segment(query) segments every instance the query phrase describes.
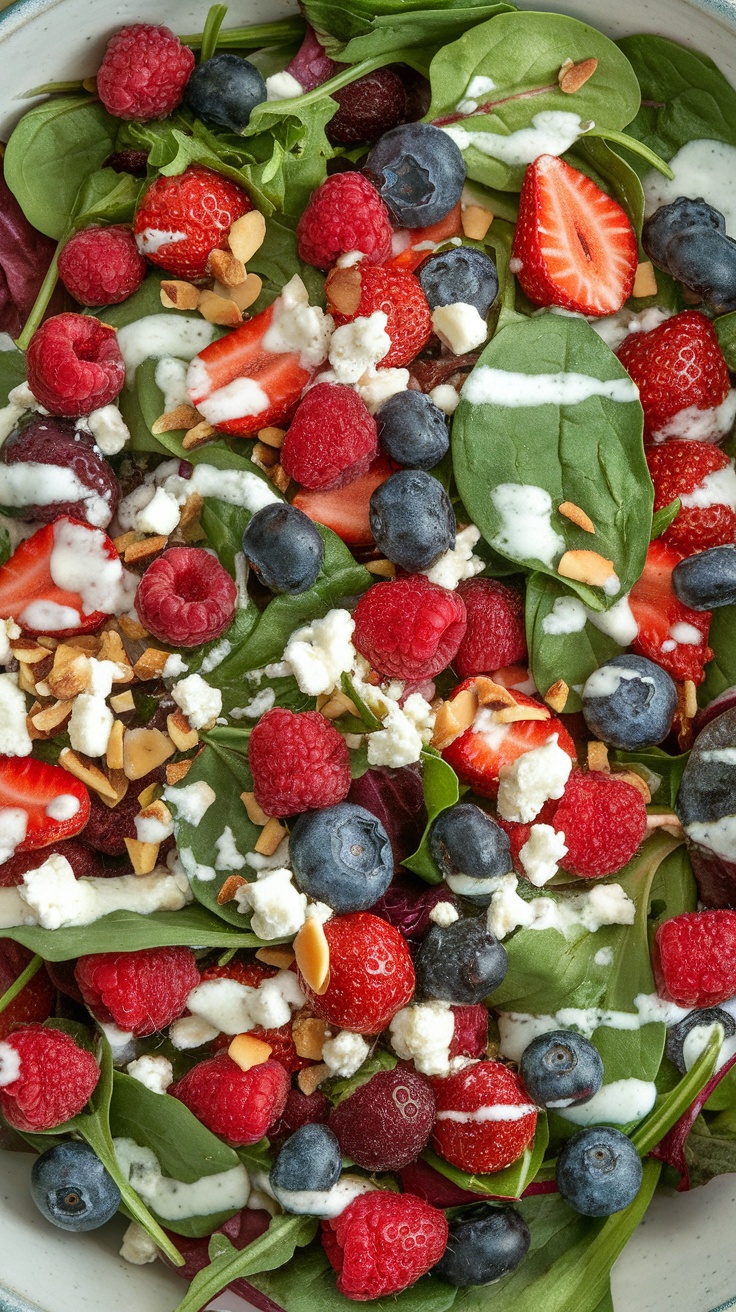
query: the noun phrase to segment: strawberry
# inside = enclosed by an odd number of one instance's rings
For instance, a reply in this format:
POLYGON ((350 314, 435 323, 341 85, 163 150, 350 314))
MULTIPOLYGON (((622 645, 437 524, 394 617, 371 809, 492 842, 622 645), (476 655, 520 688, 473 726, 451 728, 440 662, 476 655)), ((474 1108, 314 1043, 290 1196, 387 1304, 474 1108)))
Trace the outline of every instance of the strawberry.
POLYGON ((140 253, 153 263, 179 279, 200 279, 206 276, 210 254, 215 250, 225 248, 227 235, 234 222, 253 208, 245 190, 218 172, 194 163, 176 176, 159 175, 145 191, 134 219, 133 232, 140 253))
POLYGON ((662 540, 686 556, 716 546, 732 544, 736 539, 736 473, 733 460, 713 444, 694 440, 673 440, 660 445, 647 447, 646 456, 655 491, 654 512, 668 505, 676 498, 681 498, 682 506, 672 523, 662 536, 662 540))
POLYGON ((394 233, 394 249, 397 253, 385 262, 386 267, 410 272, 414 272, 433 251, 433 247, 437 247, 457 236, 462 236, 461 205, 460 202, 442 219, 426 228, 408 229, 400 229, 394 233))
POLYGON ((341 312, 329 302, 329 284, 327 284, 328 307, 338 327, 381 311, 386 315, 386 331, 391 343, 390 348, 378 363, 378 369, 400 367, 410 364, 427 344, 432 333, 432 316, 426 297, 418 279, 410 272, 378 266, 360 266, 357 271, 360 289, 360 299, 356 309, 348 314, 341 312))
POLYGON ((519 1158, 533 1138, 537 1120, 537 1109, 529 1099, 518 1075, 498 1061, 481 1061, 445 1078, 434 1078, 432 1082, 437 1101, 437 1115, 432 1141, 434 1150, 453 1165, 469 1173, 490 1173, 504 1168, 519 1158))
POLYGON ((720 419, 717 410, 729 394, 730 384, 728 368, 710 319, 698 311, 688 310, 675 315, 648 332, 630 333, 616 352, 619 359, 638 386, 645 419, 644 434, 656 443, 670 437, 699 438, 718 442, 730 428, 727 415, 720 419))
MULTIPOLYGON (((16 1026, 45 1021, 51 1013, 55 997, 55 991, 44 966, 38 971, 0 1015, 0 1041, 16 1026)), ((0 998, 21 974, 32 958, 30 950, 10 940, 3 940, 0 944, 0 998)))
POLYGON ((643 573, 632 589, 629 598, 629 604, 639 628, 638 635, 632 645, 633 651, 652 660, 678 681, 689 679, 698 685, 704 681, 704 666, 714 655, 707 643, 712 612, 691 610, 678 599, 672 587, 672 571, 683 555, 658 538, 650 545, 643 573))
POLYGON ((115 545, 102 531, 75 519, 62 517, 43 527, 17 546, 10 558, 0 569, 0 618, 15 618, 27 634, 49 634, 61 638, 89 632, 99 628, 110 612, 86 608, 105 594, 110 597, 124 575, 115 545), (69 573, 68 558, 71 553, 79 554, 83 546, 89 559, 90 577, 80 579, 81 586, 87 587, 88 597, 60 586, 54 579, 69 573))
POLYGON ((333 917, 324 924, 324 931, 330 954, 330 973, 326 991, 316 994, 300 973, 299 982, 315 1014, 331 1025, 363 1034, 376 1035, 386 1028, 392 1018, 413 996, 416 979, 408 944, 396 928, 372 914, 361 912, 333 917))
MULTIPOLYGON (((501 768, 512 763, 524 753, 544 746, 552 735, 557 734, 558 746, 576 762, 576 753, 573 741, 561 721, 539 702, 513 688, 508 690, 514 698, 517 706, 535 708, 535 713, 546 712, 544 718, 496 721, 494 712, 487 706, 480 706, 473 723, 448 746, 443 751, 442 756, 455 770, 463 782, 470 785, 481 796, 493 798, 497 795, 501 768)), ((449 697, 451 702, 460 694, 474 686, 475 680, 471 677, 457 686, 449 697)))
POLYGON ((293 499, 293 504, 315 521, 331 529, 347 544, 353 546, 372 546, 374 541, 369 522, 369 503, 374 490, 388 479, 396 468, 384 455, 379 455, 366 472, 345 486, 328 490, 300 490, 293 499))
POLYGON ((61 767, 30 757, 14 757, 0 756, 0 816, 5 812, 4 823, 0 830, 3 839, 10 833, 8 811, 21 812, 19 828, 23 828, 22 812, 26 814, 24 833, 12 850, 20 852, 43 848, 62 839, 70 838, 81 831, 87 822, 90 812, 90 798, 85 785, 61 767), (60 797, 73 799, 79 804, 76 811, 69 819, 57 820, 48 815, 48 808, 60 797))
POLYGON ((527 167, 520 196, 519 213, 513 245, 513 258, 521 263, 516 277, 527 296, 541 306, 553 305, 599 317, 617 312, 631 294, 638 260, 637 240, 625 211, 590 179, 554 155, 543 154, 527 167))

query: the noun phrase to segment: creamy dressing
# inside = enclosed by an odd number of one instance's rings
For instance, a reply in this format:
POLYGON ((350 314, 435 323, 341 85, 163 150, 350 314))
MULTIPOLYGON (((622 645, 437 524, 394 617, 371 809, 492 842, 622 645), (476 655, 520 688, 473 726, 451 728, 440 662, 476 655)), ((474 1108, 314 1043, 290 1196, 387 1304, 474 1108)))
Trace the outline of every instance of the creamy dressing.
MULTIPOLYGON (((688 1014, 689 1010, 660 998, 657 994, 639 994, 634 998, 635 1013, 599 1008, 564 1008, 551 1015, 532 1015, 521 1013, 498 1013, 501 1055, 517 1063, 528 1046, 536 1037, 558 1029, 575 1029, 589 1040, 598 1028, 610 1028, 634 1032, 651 1023, 675 1024, 688 1014)), ((611 948, 601 950, 613 954, 611 948)), ((611 964, 612 957, 604 963, 611 964)))
POLYGON ((451 1109, 438 1111, 436 1117, 437 1121, 446 1120, 462 1124, 482 1124, 490 1122, 512 1122, 536 1113, 536 1106, 532 1104, 498 1104, 490 1106, 484 1106, 472 1111, 464 1111, 451 1109))
POLYGON ((110 557, 105 548, 107 540, 102 532, 62 518, 55 523, 53 531, 54 543, 49 561, 49 570, 53 583, 61 589, 80 596, 84 616, 98 611, 112 615, 128 605, 129 599, 123 595, 125 582, 123 569, 118 556, 110 557))
POLYGON ((68 820, 74 817, 80 809, 80 802, 73 794, 60 794, 48 803, 45 809, 45 814, 50 818, 60 822, 68 820))
MULTIPOLYGON (((501 526, 492 540, 491 545, 517 559, 538 559, 549 567, 553 566, 556 560, 565 550, 565 539, 553 529, 551 521, 552 501, 550 494, 543 488, 530 484, 502 483, 491 490, 491 500, 501 520, 501 526)), ((477 370, 470 376, 469 383, 477 375, 477 370)))
POLYGON ((712 408, 703 408, 693 405, 678 411, 663 427, 652 434, 652 440, 658 444, 672 438, 680 438, 684 440, 698 440, 716 444, 731 431, 736 417, 736 389, 732 389, 720 405, 712 408))
POLYGON ((54 853, 36 869, 26 873, 21 886, 0 889, 0 928, 37 924, 46 929, 76 927, 94 923, 97 919, 114 911, 127 910, 146 915, 159 910, 179 910, 192 899, 187 881, 182 876, 160 868, 145 876, 126 875, 107 878, 83 877, 77 880, 69 863, 63 856, 54 853))
POLYGON ((736 512, 736 471, 732 462, 724 467, 711 472, 690 492, 680 493, 681 506, 685 508, 705 508, 723 504, 736 512))
POLYGON ((162 313, 143 317, 118 329, 116 338, 126 366, 126 383, 132 385, 138 366, 148 358, 161 359, 165 357, 174 357, 184 360, 190 360, 213 340, 217 329, 200 316, 184 316, 162 313))
POLYGON ((276 1199, 287 1212, 299 1215, 305 1214, 330 1219, 337 1217, 358 1197, 366 1193, 376 1191, 378 1187, 369 1180, 361 1177, 345 1175, 326 1191, 309 1190, 299 1191, 291 1191, 280 1189, 272 1190, 276 1199))
POLYGON ((148 227, 144 229, 134 237, 142 255, 152 255, 164 248, 187 239, 187 234, 183 232, 157 229, 148 227))
POLYGON ((668 162, 674 177, 668 180, 656 170, 646 173, 642 180, 645 196, 645 213, 648 218, 658 208, 683 196, 693 199, 701 198, 725 216, 727 234, 736 238, 736 146, 709 139, 696 139, 685 144, 668 162))
POLYGON ((583 603, 577 598, 569 596, 558 597, 555 601, 551 612, 542 619, 542 631, 551 636, 560 636, 582 631, 587 621, 591 623, 621 646, 626 647, 634 641, 638 633, 638 626, 629 603, 628 593, 605 612, 597 612, 585 607, 583 603))
POLYGON ((233 469, 220 469, 205 462, 194 466, 191 478, 185 480, 174 474, 165 479, 164 487, 181 505, 194 491, 204 498, 213 497, 233 505, 239 506, 253 513, 265 506, 281 500, 266 480, 247 470, 233 469))
POLYGON ((493 368, 481 364, 472 372, 463 388, 462 398, 475 405, 483 404, 504 406, 513 408, 530 407, 546 404, 565 405, 577 404, 594 396, 601 396, 617 402, 625 403, 637 401, 639 394, 635 383, 630 378, 602 380, 590 375, 574 372, 531 374, 493 368))
POLYGON ((186 388, 187 365, 185 361, 171 356, 163 356, 158 359, 155 370, 154 377, 155 385, 163 392, 164 402, 164 413, 170 412, 182 404, 188 404, 189 400, 186 388))
POLYGON ((206 421, 216 427, 229 421, 258 415, 270 407, 271 401, 264 389, 253 378, 243 377, 237 378, 220 388, 214 390, 208 395, 200 390, 199 373, 194 367, 200 361, 194 361, 187 378, 187 386, 189 395, 206 421))
POLYGON ((609 664, 601 667, 590 675, 584 686, 584 698, 609 697, 616 693, 622 681, 635 680, 655 686, 654 679, 648 675, 644 675, 637 671, 620 666, 609 664))
POLYGON ((0 465, 0 504, 10 507, 19 508, 34 505, 44 506, 56 504, 81 502, 88 521, 100 529, 108 525, 112 517, 108 493, 102 496, 94 489, 83 483, 70 468, 33 461, 23 461, 12 464, 0 465))
POLYGON ((583 1126, 607 1123, 623 1125, 640 1120, 652 1110, 657 1094, 656 1083, 635 1078, 624 1078, 602 1086, 598 1092, 585 1103, 559 1110, 558 1114, 572 1123, 583 1126))
POLYGON ((693 822, 685 826, 685 832, 691 841, 712 851, 717 855, 731 861, 736 860, 736 814, 724 816, 714 821, 693 822))
MULTIPOLYGON (((588 131, 594 126, 592 121, 583 122, 577 114, 564 111, 546 110, 535 114, 531 120, 532 126, 514 131, 507 136, 493 130, 473 131, 458 125, 448 125, 441 128, 455 143, 462 152, 472 147, 481 153, 513 167, 519 167, 531 163, 541 155, 548 154, 559 156, 569 149, 588 131)), ((459 113, 473 112, 477 107, 477 99, 471 98, 458 105, 459 113)), ((474 79, 467 91, 479 80, 474 79)))
POLYGON ((227 1171, 207 1175, 188 1183, 164 1176, 158 1159, 152 1151, 128 1138, 114 1138, 113 1145, 118 1163, 127 1180, 144 1202, 162 1219, 170 1221, 182 1220, 195 1216, 206 1216, 214 1213, 239 1210, 247 1204, 250 1191, 250 1182, 246 1168, 239 1165, 227 1171))

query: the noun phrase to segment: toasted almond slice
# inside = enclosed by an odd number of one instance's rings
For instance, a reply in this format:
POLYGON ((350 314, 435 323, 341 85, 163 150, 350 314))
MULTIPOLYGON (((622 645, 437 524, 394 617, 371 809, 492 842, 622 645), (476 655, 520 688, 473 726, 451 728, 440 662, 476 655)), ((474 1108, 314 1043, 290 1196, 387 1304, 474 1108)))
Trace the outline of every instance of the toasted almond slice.
POLYGON ((181 710, 177 708, 177 711, 167 717, 167 731, 178 752, 185 752, 196 746, 199 741, 198 731, 192 728, 181 710))
POLYGON ((59 756, 59 764, 76 778, 104 798, 116 800, 116 790, 114 786, 102 771, 97 767, 86 761, 69 748, 63 748, 59 756))
POLYGON ((477 676, 474 681, 475 694, 479 705, 493 710, 497 710, 507 707, 515 707, 517 702, 513 692, 501 684, 485 676, 477 676))
POLYGON ((60 700, 72 699, 88 688, 91 669, 88 656, 84 653, 76 650, 64 643, 55 650, 53 667, 46 678, 51 694, 60 700))
POLYGON ((366 562, 366 569, 372 574, 376 576, 391 579, 395 578, 396 574, 396 566, 390 561, 386 559, 380 559, 366 562))
POLYGON ((72 637, 66 640, 66 646, 82 652, 88 655, 97 655, 99 651, 100 639, 98 635, 85 634, 72 637))
POLYGON ((207 422, 203 420, 188 432, 182 440, 182 447, 186 450, 192 450, 213 440, 219 436, 217 429, 207 422))
POLYGON ((587 550, 571 550, 565 552, 559 562, 557 568, 560 576, 582 582, 592 586, 604 588, 607 583, 617 578, 612 562, 595 552, 587 550))
POLYGON ((181 509, 180 515, 179 528, 183 528, 197 520, 201 512, 204 502, 200 494, 196 492, 190 493, 181 509))
POLYGON ((638 263, 631 295, 638 298, 657 295, 658 289, 655 271, 650 260, 638 263))
POLYGON ((283 468, 281 464, 277 464, 268 470, 267 473, 270 480, 279 491, 285 493, 290 483, 290 477, 283 468))
POLYGON ((234 1036, 227 1050, 230 1057, 244 1072, 264 1063, 269 1059, 272 1053, 272 1047, 265 1041, 249 1033, 245 1033, 234 1036))
POLYGON ((268 469, 275 465, 279 462, 279 455, 277 450, 263 443, 259 439, 254 446, 251 455, 251 459, 265 469, 268 469))
POLYGON ((38 637, 37 641, 39 645, 44 647, 49 651, 54 651, 59 644, 59 640, 45 635, 42 635, 38 637))
MULTIPOLYGON (((150 800, 140 804, 142 808, 137 819, 148 820, 154 820, 163 826, 167 826, 171 824, 173 818, 171 812, 166 804, 161 797, 154 797, 150 800)), ((150 790, 142 790, 146 793, 150 790)), ((159 785, 154 785, 157 789, 159 785)))
POLYGON ((133 667, 135 675, 140 681, 146 681, 161 678, 170 653, 153 647, 148 647, 143 653, 133 667))
POLYGON ((219 295, 234 302, 240 311, 244 312, 251 307, 261 294, 262 288, 262 280, 257 274, 251 273, 246 275, 243 281, 235 286, 227 286, 217 280, 214 284, 213 291, 219 295))
POLYGON ((469 204, 461 210, 461 222, 465 236, 472 240, 482 241, 486 235, 494 217, 492 211, 482 206, 475 204, 469 204))
POLYGON ((636 771, 623 769, 615 771, 615 778, 620 781, 627 783, 641 793, 646 805, 651 803, 651 791, 645 780, 636 771))
MULTIPOLYGON (((120 666, 130 665, 130 659, 122 641, 121 635, 113 627, 104 630, 100 636, 100 644, 98 656, 99 660, 109 660, 120 666)), ((126 682, 123 678, 115 676, 112 682, 126 682)))
POLYGON ((107 778, 110 785, 114 792, 112 800, 105 795, 101 795, 102 802, 111 809, 118 805, 123 800, 127 793, 129 787, 129 783, 123 771, 108 768, 106 771, 107 778))
POLYGON ((256 801, 255 796, 253 792, 242 792, 240 796, 250 820, 256 825, 261 826, 265 826, 271 818, 267 815, 256 801))
POLYGON ((126 563, 130 564, 140 560, 147 559, 157 554, 166 547, 168 539, 166 535, 154 535, 134 543, 127 547, 124 553, 124 559, 126 563))
POLYGON ((130 780, 135 780, 143 777, 162 764, 175 752, 174 744, 168 736, 157 729, 136 728, 125 730, 123 745, 125 775, 130 780))
POLYGON ((162 305, 166 308, 187 309, 196 309, 198 305, 201 291, 191 283, 181 280, 163 280, 160 286, 160 297, 162 305))
POLYGON ((691 680, 685 680, 682 686, 683 710, 684 717, 690 720, 694 719, 698 712, 697 695, 697 691, 695 683, 691 680))
POLYGON ((201 293, 198 309, 207 322, 215 325, 233 328, 240 326, 242 322, 242 313, 233 300, 219 295, 215 292, 208 289, 201 293))
POLYGON ((305 1016, 297 1018, 293 1023, 292 1033, 297 1055, 315 1061, 321 1061, 324 1044, 331 1036, 332 1032, 323 1020, 316 1017, 305 1016))
POLYGON ((321 707, 321 714, 326 718, 332 720, 337 719, 346 714, 350 714, 359 718, 359 713, 358 709, 350 698, 343 691, 335 691, 330 697, 326 704, 321 707))
POLYGON ((11 641, 10 646, 14 657, 20 664, 33 665, 49 659, 49 651, 44 647, 30 639, 21 638, 11 641))
POLYGON ((569 694, 569 688, 567 684, 564 680, 557 680, 547 691, 544 697, 545 702, 556 712, 562 712, 567 702, 569 694))
POLYGON ((266 445, 279 450, 282 445, 286 434, 286 430, 275 426, 271 426, 260 429, 257 435, 260 441, 266 445))
POLYGON ((607 746, 603 743, 595 740, 588 741, 587 752, 587 763, 589 771, 610 772, 610 767, 607 746))
POLYGON ((155 867, 158 855, 160 844, 145 842, 135 839, 126 837, 124 840, 135 875, 141 876, 149 874, 155 867))
POLYGON ((344 268, 333 268, 327 276, 325 283, 325 291, 330 305, 341 314, 354 315, 358 309, 362 292, 362 278, 359 266, 352 266, 344 268))
POLYGON ((57 701, 52 706, 47 706, 36 713, 31 712, 30 717, 35 729, 43 734, 57 731, 65 722, 72 712, 73 700, 57 701))
POLYGON ((118 623, 130 641, 143 641, 150 636, 147 630, 137 621, 125 615, 118 616, 118 623))
POLYGON ((142 535, 132 530, 120 535, 112 541, 119 555, 123 555, 129 546, 138 541, 142 540, 142 535))
POLYGON ((155 782, 146 786, 137 796, 137 800, 141 808, 146 808, 155 801, 159 794, 159 785, 155 782))
POLYGON ((293 949, 298 968, 308 987, 318 996, 322 996, 328 988, 330 973, 330 951, 322 922, 314 916, 309 916, 293 941, 293 949))
POLYGON ((576 63, 565 61, 560 70, 558 77, 560 89, 567 94, 572 94, 579 90, 590 78, 596 71, 598 64, 597 58, 591 57, 576 63))
POLYGON ((169 786, 173 786, 181 781, 188 773, 191 768, 192 760, 188 759, 166 765, 166 781, 169 786))
POLYGON ((109 704, 112 710, 118 714, 129 712, 135 710, 135 703, 132 692, 128 690, 110 697, 109 704))
POLYGON ((259 211, 254 209, 243 215, 234 222, 228 233, 228 245, 233 255, 245 265, 262 245, 266 235, 266 225, 264 217, 259 211))
POLYGON ((151 428, 152 434, 156 435, 179 430, 190 430, 200 422, 201 417, 194 407, 183 403, 172 410, 161 415, 153 424, 151 428))
POLYGON ((494 719, 500 723, 509 723, 531 721, 542 721, 550 718, 550 712, 547 707, 533 706, 518 703, 513 706, 504 707, 494 712, 494 719))
POLYGON ((287 831, 277 818, 273 817, 268 819, 255 845, 254 850, 263 855, 272 856, 285 836, 287 831))
MULTIPOLYGON (((40 679, 31 690, 35 696, 45 698, 53 696, 46 682, 40 679)), ((22 682, 19 678, 19 686, 23 686, 22 682)), ((20 667, 21 675, 23 672, 23 667, 20 667)))
POLYGON ((288 970, 295 960, 294 952, 289 947, 265 947, 257 950, 255 954, 257 959, 267 965, 280 969, 288 970))
POLYGON ((106 751, 106 764, 110 769, 119 770, 123 769, 123 746, 124 726, 121 720, 116 719, 113 723, 106 751))
POLYGON ((231 875, 225 879, 217 895, 217 901, 219 905, 224 905, 233 900, 238 889, 248 882, 243 876, 237 875, 231 875))
POLYGON ((315 1092, 318 1087, 330 1076, 330 1068, 324 1063, 320 1063, 303 1069, 298 1073, 297 1080, 298 1086, 302 1093, 308 1096, 315 1092))
POLYGON ((246 271, 244 263, 230 251, 215 249, 210 254, 208 261, 208 268, 213 277, 223 286, 228 289, 241 285, 245 281, 246 271))
POLYGON ((658 812, 649 812, 647 816, 646 828, 648 832, 661 828, 674 835, 681 838, 684 836, 684 830, 678 816, 674 813, 658 812))
POLYGON ((574 503, 569 501, 564 501, 559 505, 558 510, 559 514, 565 517, 586 532, 592 534, 596 532, 594 523, 586 513, 578 506, 574 503))
POLYGON ((443 702, 437 712, 431 745, 441 751, 453 742, 472 725, 478 708, 478 699, 474 688, 468 688, 459 693, 454 699, 443 702))

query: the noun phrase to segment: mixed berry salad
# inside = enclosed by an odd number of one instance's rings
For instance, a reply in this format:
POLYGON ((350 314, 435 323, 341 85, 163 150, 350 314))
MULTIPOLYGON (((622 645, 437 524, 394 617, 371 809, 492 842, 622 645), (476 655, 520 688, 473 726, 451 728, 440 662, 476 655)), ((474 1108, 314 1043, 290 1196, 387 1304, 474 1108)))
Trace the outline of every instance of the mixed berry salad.
POLYGON ((736 93, 707 57, 658 35, 612 40, 575 19, 482 0, 462 6, 304 0, 301 16, 252 27, 226 27, 226 6, 212 6, 196 36, 141 22, 112 33, 98 70, 80 67, 80 82, 38 86, 4 149, 0 210, 0 1143, 34 1153, 32 1197, 48 1221, 69 1231, 93 1231, 121 1209, 129 1221, 121 1252, 131 1263, 166 1262, 190 1282, 178 1312, 194 1312, 231 1284, 268 1312, 338 1312, 356 1300, 399 1311, 611 1312, 610 1269, 658 1188, 686 1190, 736 1166, 736 387, 736 93))

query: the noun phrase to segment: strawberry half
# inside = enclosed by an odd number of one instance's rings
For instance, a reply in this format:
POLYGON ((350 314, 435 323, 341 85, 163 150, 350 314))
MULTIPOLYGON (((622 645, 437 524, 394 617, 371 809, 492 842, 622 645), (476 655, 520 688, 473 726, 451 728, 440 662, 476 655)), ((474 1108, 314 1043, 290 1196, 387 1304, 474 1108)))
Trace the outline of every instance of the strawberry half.
MULTIPOLYGON (((59 639, 97 630, 111 612, 85 609, 94 593, 99 597, 104 594, 96 586, 105 581, 104 593, 110 595, 124 576, 115 544, 100 530, 70 517, 61 517, 52 524, 45 526, 18 545, 9 559, 0 569, 0 617, 16 619, 26 634, 51 634, 59 639), (90 585, 88 597, 59 585, 55 580, 70 574, 69 554, 76 554, 77 562, 84 559, 82 546, 88 544, 89 571, 82 571, 80 586, 90 585)), ((81 572, 73 565, 72 569, 75 579, 81 572)))
POLYGON ((643 573, 630 592, 629 604, 639 628, 638 636, 632 645, 633 651, 655 662, 676 680, 683 681, 688 679, 699 685, 704 681, 704 665, 714 656, 707 643, 712 612, 691 610, 678 599, 672 588, 672 570, 682 558, 682 553, 670 547, 660 538, 650 544, 643 573))
POLYGON ((14 849, 17 853, 45 847, 59 840, 73 837, 84 828, 90 813, 90 799, 86 786, 63 768, 29 757, 24 758, 0 756, 0 815, 7 810, 26 812, 25 833, 14 849), (79 806, 68 819, 55 819, 49 813, 49 808, 67 811, 72 809, 75 801, 79 806), (53 808, 60 798, 68 799, 68 806, 53 808))
POLYGON ((604 316, 619 311, 632 291, 638 259, 637 239, 625 211, 590 179, 554 155, 543 154, 527 167, 522 187, 512 255, 520 264, 516 275, 526 295, 541 306, 555 305, 592 316, 604 316))
POLYGON ((369 504, 372 493, 395 472, 395 466, 384 456, 378 456, 367 471, 345 486, 329 490, 313 490, 301 489, 293 499, 293 504, 314 521, 322 524, 334 531, 346 544, 353 546, 372 546, 374 541, 369 522, 369 504))
POLYGON ((385 267, 412 272, 416 270, 429 255, 433 253, 432 246, 439 246, 453 237, 462 236, 461 204, 459 203, 442 219, 426 228, 408 229, 399 229, 394 234, 394 248, 400 247, 396 254, 384 262, 385 267))
POLYGON ((618 358, 637 385, 644 412, 644 435, 657 443, 672 437, 697 438, 717 443, 727 434, 733 422, 733 413, 729 406, 719 413, 719 408, 729 395, 730 383, 728 367, 711 321, 699 311, 689 310, 677 314, 647 332, 629 334, 617 351, 618 358))

